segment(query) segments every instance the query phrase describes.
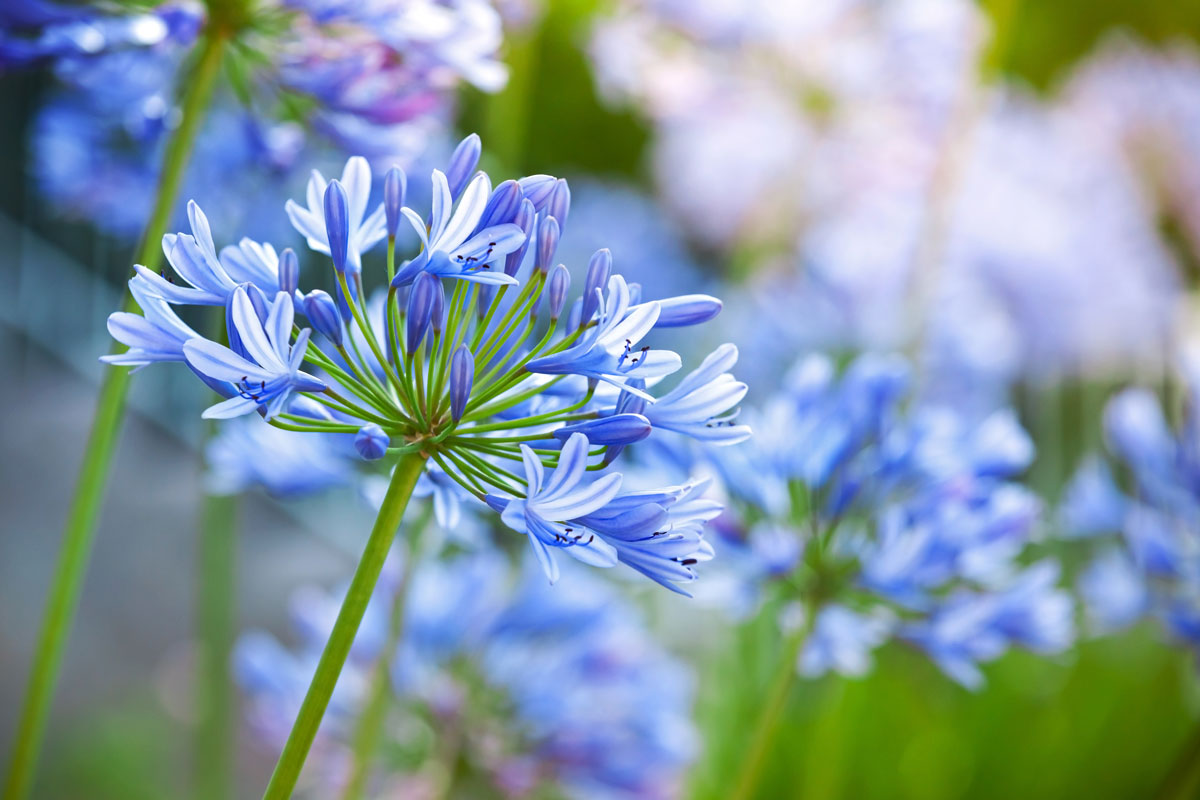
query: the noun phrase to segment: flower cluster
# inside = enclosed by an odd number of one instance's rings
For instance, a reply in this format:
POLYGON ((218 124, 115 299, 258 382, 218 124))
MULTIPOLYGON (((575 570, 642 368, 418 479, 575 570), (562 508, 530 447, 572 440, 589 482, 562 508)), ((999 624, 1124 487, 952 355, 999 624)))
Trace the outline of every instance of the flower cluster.
MULTIPOLYGON (((829 360, 814 356, 802 361, 788 378, 787 387, 762 414, 761 427, 772 432, 714 462, 732 495, 740 501, 724 528, 739 552, 741 569, 751 587, 762 587, 807 617, 807 639, 796 664, 802 674, 815 675, 830 670, 857 675, 869 669, 871 650, 892 637, 920 647, 951 677, 970 688, 983 682, 979 666, 1015 645, 1041 652, 1061 651, 1072 641, 1072 607, 1068 595, 1056 587, 1059 566, 1052 561, 1021 563, 1040 510, 1036 497, 1010 479, 1031 463, 1033 446, 1010 413, 1002 410, 976 423, 946 408, 903 409, 909 376, 903 360, 865 354, 852 363, 839 378, 829 360)), ((794 626, 794 611, 783 619, 794 626)))
POLYGON ((508 527, 526 536, 551 582, 558 576, 557 551, 600 567, 622 563, 669 587, 695 579, 694 565, 712 556, 701 529, 720 509, 702 498, 703 481, 646 490, 628 485, 610 465, 624 447, 649 438, 734 443, 750 435, 733 412, 747 390, 729 372, 738 358, 735 346, 724 344, 667 392, 651 392, 660 380, 682 368, 679 354, 644 343, 655 329, 693 326, 720 312, 721 301, 703 294, 648 300, 614 268, 610 252, 597 251, 587 266, 581 296, 569 304, 570 270, 553 260, 571 206, 567 182, 542 174, 492 185, 488 175, 476 171, 480 140, 471 135, 458 146, 446 171, 432 172, 432 209, 421 214, 406 205, 407 178, 396 166, 385 175, 382 204, 370 209, 371 171, 363 158, 351 158, 338 181, 313 173, 304 205, 288 202, 287 213, 313 250, 330 255, 335 290, 300 292, 297 255, 246 239, 217 251, 207 218, 195 203, 188 204, 192 232, 165 235, 162 248, 175 275, 138 268, 129 285, 143 312, 112 314, 108 329, 129 351, 103 360, 133 367, 166 361, 183 362, 225 399, 205 411, 206 418, 226 418, 257 412, 276 427, 301 434, 350 434, 363 460, 391 462, 415 454, 437 466, 437 483, 488 504, 508 527), (225 306, 228 342, 202 338, 177 316, 176 305, 225 306), (387 286, 369 298, 363 255, 387 240, 387 286), (396 232, 402 221, 412 225, 421 241, 420 252, 396 264, 396 232))
MULTIPOLYGON (((218 221, 239 225, 265 202, 273 202, 298 165, 327 160, 331 153, 359 152, 377 160, 410 162, 426 145, 452 105, 452 91, 461 80, 493 92, 506 82, 506 69, 496 58, 501 39, 500 17, 486 0, 458 0, 454 3, 381 1, 357 4, 307 2, 265 3, 250 5, 247 19, 221 25, 235 29, 235 45, 224 56, 237 83, 219 91, 198 137, 196 161, 205 167, 189 171, 185 184, 190 194, 219 209, 218 221)), ((35 170, 41 191, 60 209, 120 235, 135 236, 147 215, 168 133, 179 125, 179 105, 193 44, 207 23, 202 7, 169 3, 147 12, 120 14, 40 3, 17 3, 24 12, 0 17, 0 67, 49 60, 61 85, 40 113, 33 130, 35 170)), ((266 229, 255 234, 276 236, 279 229, 266 229)))
MULTIPOLYGON (((365 702, 372 670, 386 650, 390 658, 389 704, 403 711, 403 720, 388 726, 383 757, 371 778, 372 796, 424 795, 446 778, 447 758, 457 764, 456 780, 514 797, 542 796, 543 791, 569 797, 655 798, 670 796, 684 766, 695 757, 696 737, 690 718, 693 676, 648 636, 635 611, 622 602, 610 586, 585 574, 552 591, 541 581, 522 580, 512 587, 504 560, 492 551, 417 566, 398 644, 388 640, 399 564, 390 561, 371 603, 317 739, 308 772, 323 796, 339 795, 346 778, 355 721, 365 702)), ((277 749, 285 739, 338 608, 338 598, 316 589, 298 592, 292 609, 301 646, 290 651, 266 632, 247 632, 235 652, 235 672, 246 694, 249 725, 261 741, 277 749)))
POLYGON ((1064 526, 1069 535, 1089 540, 1095 556, 1078 581, 1091 624, 1100 632, 1120 628, 1148 616, 1159 619, 1172 636, 1192 647, 1200 647, 1200 407, 1200 366, 1194 362, 1186 366, 1186 410, 1178 431, 1173 431, 1155 394, 1143 388, 1128 388, 1109 401, 1105 414, 1105 431, 1111 457, 1126 487, 1122 489, 1108 464, 1099 457, 1089 457, 1069 485, 1062 510, 1064 526))

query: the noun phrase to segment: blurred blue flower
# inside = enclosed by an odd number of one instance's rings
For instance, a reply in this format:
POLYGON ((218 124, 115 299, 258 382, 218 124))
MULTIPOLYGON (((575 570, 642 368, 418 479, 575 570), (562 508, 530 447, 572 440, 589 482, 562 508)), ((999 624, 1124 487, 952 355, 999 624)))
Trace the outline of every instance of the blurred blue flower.
POLYGON ((797 668, 811 676, 829 670, 858 675, 870 669, 872 651, 890 638, 903 639, 923 649, 949 676, 972 689, 981 684, 979 665, 1016 646, 1047 654, 1065 649, 1073 641, 1071 596, 1057 587, 1058 567, 1052 560, 1027 569, 1022 565, 1041 513, 1041 501, 1013 480, 1033 461, 1033 445, 1010 411, 1001 410, 980 419, 966 418, 958 409, 908 403, 911 393, 906 363, 897 357, 866 354, 851 362, 840 375, 830 360, 815 355, 800 361, 754 424, 771 433, 707 457, 736 501, 718 529, 725 535, 717 547, 738 554, 728 561, 756 595, 764 596, 769 585, 809 609, 812 617, 797 668))
MULTIPOLYGON (((541 580, 510 581, 503 557, 485 552, 418 566, 393 673, 394 699, 406 708, 411 724, 387 728, 388 749, 401 748, 407 755, 380 768, 371 785, 414 788, 435 768, 442 736, 459 736, 464 770, 501 793, 522 796, 548 792, 574 798, 656 798, 674 795, 683 769, 696 755, 696 734, 689 717, 694 677, 650 638, 636 612, 603 583, 583 573, 552 589, 541 580)), ((242 638, 235 655, 235 672, 246 696, 245 706, 251 727, 268 748, 277 748, 286 736, 337 610, 339 598, 314 590, 299 594, 292 607, 300 642, 293 652, 267 634, 253 631, 242 638)), ((361 709, 369 672, 385 643, 391 599, 398 582, 398 564, 390 561, 365 617, 308 765, 323 794, 336 794, 346 774, 352 727, 361 709)))
POLYGON ((1156 397, 1146 389, 1128 388, 1111 399, 1105 409, 1105 434, 1111 461, 1125 480, 1120 486, 1106 463, 1094 457, 1085 460, 1066 492, 1061 514, 1067 535, 1092 540, 1080 546, 1097 549, 1095 559, 1079 578, 1079 588, 1094 628, 1103 633, 1149 616, 1158 619, 1173 636, 1194 648, 1200 648, 1200 411, 1200 364, 1193 358, 1180 365, 1187 396, 1182 421, 1175 431, 1168 422, 1156 397))

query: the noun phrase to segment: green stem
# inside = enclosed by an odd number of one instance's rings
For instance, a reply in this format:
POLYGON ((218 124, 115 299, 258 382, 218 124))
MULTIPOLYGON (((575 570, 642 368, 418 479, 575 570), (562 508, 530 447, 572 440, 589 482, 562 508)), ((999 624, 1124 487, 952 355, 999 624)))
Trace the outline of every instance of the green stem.
MULTIPOLYGON (((29 796, 68 634, 73 620, 94 537, 96 523, 120 429, 130 376, 125 368, 107 368, 63 536, 57 569, 47 597, 47 609, 29 676, 8 775, 4 785, 3 800, 19 800, 29 796)), ((155 203, 139 247, 137 262, 153 270, 162 258, 161 240, 172 212, 201 121, 215 85, 228 33, 218 28, 211 28, 202 42, 200 59, 191 74, 182 108, 182 120, 167 145, 155 203)), ((123 306, 129 311, 137 307, 128 293, 123 306)))
POLYGON ((216 800, 233 796, 235 717, 235 698, 229 672, 236 631, 235 573, 236 567, 236 522, 237 497, 233 495, 206 495, 203 502, 199 547, 199 569, 197 599, 197 709, 199 714, 194 765, 197 797, 216 800))
MULTIPOLYGON (((389 691, 392 669, 398 648, 403 638, 407 598, 415 569, 420 560, 423 535, 429 523, 433 506, 429 503, 413 525, 412 539, 403 560, 403 571, 393 599, 388 635, 379 658, 374 667, 367 699, 362 708, 353 736, 353 761, 350 777, 342 794, 343 800, 356 800, 363 795, 370 772, 370 767, 382 733, 389 703, 389 691)), ((396 545, 404 550, 404 542, 402 538, 396 545)))
POLYGON ((394 470, 387 492, 304 700, 264 795, 264 800, 283 800, 292 794, 360 625, 368 603, 377 583, 393 538, 401 521, 411 493, 422 470, 425 458, 420 453, 401 456, 394 470))
POLYGON ((1196 725, 1190 733, 1180 749, 1155 797, 1161 800, 1183 800, 1200 796, 1200 725, 1196 725))
POLYGON ((749 747, 741 764, 734 790, 729 796, 730 800, 750 800, 755 794, 793 684, 796 676, 797 661, 807 635, 808 627, 802 624, 786 641, 783 654, 764 700, 754 729, 749 747))

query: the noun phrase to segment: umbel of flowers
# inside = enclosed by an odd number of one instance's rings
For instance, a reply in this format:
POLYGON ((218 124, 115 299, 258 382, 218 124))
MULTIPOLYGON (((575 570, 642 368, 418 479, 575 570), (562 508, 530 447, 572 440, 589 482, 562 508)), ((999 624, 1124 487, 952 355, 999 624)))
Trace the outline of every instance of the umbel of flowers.
POLYGON ((840 377, 830 361, 817 355, 801 362, 763 415, 763 424, 780 435, 738 448, 720 462, 732 496, 739 500, 730 519, 731 538, 742 543, 739 561, 754 588, 769 586, 804 607, 804 636, 795 636, 795 669, 807 676, 831 671, 860 675, 870 668, 872 651, 892 637, 926 652, 951 678, 972 689, 983 683, 979 666, 1017 645, 1042 653, 1064 650, 1072 640, 1072 608, 1068 594, 1058 587, 1059 565, 1053 560, 1030 561, 1027 547, 1034 541, 1041 505, 1033 494, 1013 480, 1033 460, 1033 444, 1007 409, 976 420, 945 407, 908 407, 908 367, 899 358, 869 354, 856 359, 840 377))
POLYGON ((113 313, 108 328, 130 350, 103 359, 118 366, 180 361, 224 398, 204 413, 218 420, 253 413, 294 434, 351 434, 359 456, 392 471, 389 489, 301 713, 271 785, 289 791, 323 714, 412 489, 428 466, 495 511, 504 525, 526 537, 549 581, 558 579, 558 552, 600 568, 623 564, 672 589, 696 579, 695 566, 713 555, 701 528, 720 508, 700 497, 702 481, 662 487, 629 487, 612 463, 623 448, 650 437, 680 437, 730 444, 750 435, 733 417, 746 388, 728 373, 738 357, 733 345, 722 346, 664 394, 654 392, 657 382, 682 368, 680 355, 647 343, 655 329, 701 324, 719 314, 721 301, 702 294, 651 300, 613 269, 612 255, 604 249, 592 256, 575 301, 570 301, 571 272, 554 258, 571 203, 566 181, 540 174, 496 184, 476 169, 481 142, 472 134, 457 147, 446 170, 432 170, 432 209, 420 212, 406 206, 407 176, 395 166, 385 174, 382 204, 369 207, 372 177, 365 159, 351 157, 339 181, 312 174, 304 204, 288 202, 287 214, 313 250, 330 256, 332 291, 301 291, 296 253, 246 239, 217 251, 207 219, 196 203, 188 206, 192 232, 165 235, 162 248, 174 274, 137 267, 129 286, 143 313, 113 313), (228 324, 224 343, 200 336, 177 316, 175 305, 224 305, 228 324), (407 260, 396 257, 397 233, 402 224, 413 227, 421 246, 407 260), (362 256, 386 240, 386 266, 369 267, 362 256), (382 286, 370 295, 372 277, 382 286))

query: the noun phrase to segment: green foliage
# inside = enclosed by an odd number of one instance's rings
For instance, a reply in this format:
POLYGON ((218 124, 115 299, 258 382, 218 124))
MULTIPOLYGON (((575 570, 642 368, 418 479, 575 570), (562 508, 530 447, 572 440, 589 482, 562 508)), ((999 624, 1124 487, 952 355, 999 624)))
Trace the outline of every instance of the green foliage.
POLYGON ((1054 0, 1050 3, 1031 0, 979 0, 996 28, 1001 31, 991 57, 995 69, 1044 90, 1051 89, 1059 81, 1106 36, 1121 31, 1161 44, 1181 38, 1196 43, 1200 38, 1200 0, 1054 0))

